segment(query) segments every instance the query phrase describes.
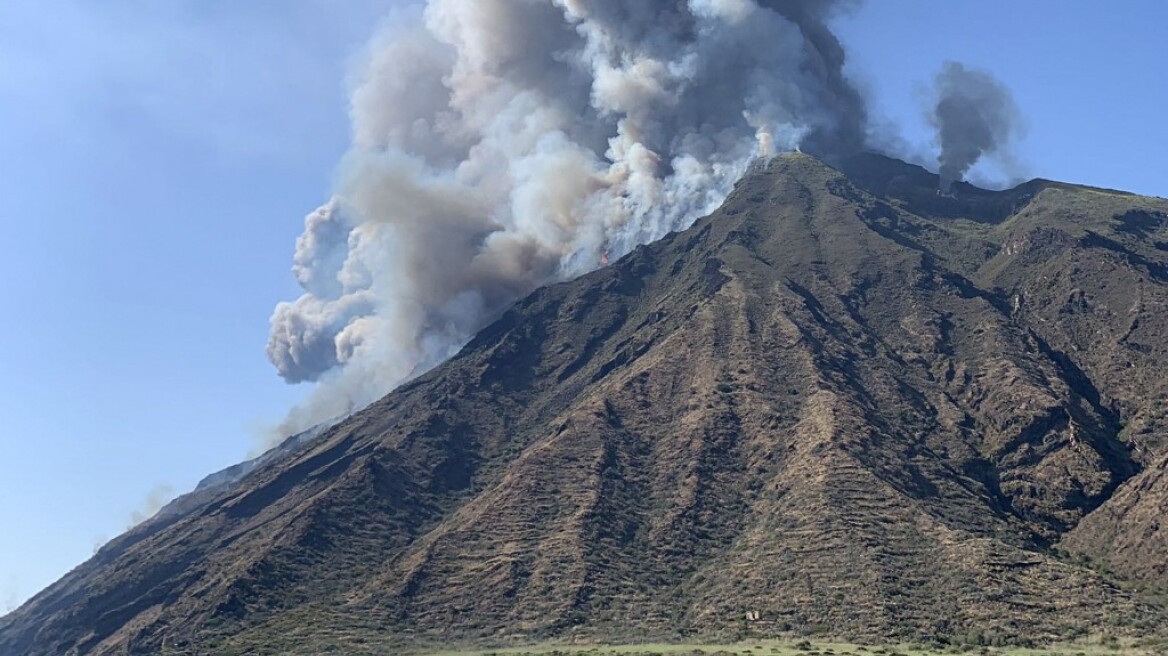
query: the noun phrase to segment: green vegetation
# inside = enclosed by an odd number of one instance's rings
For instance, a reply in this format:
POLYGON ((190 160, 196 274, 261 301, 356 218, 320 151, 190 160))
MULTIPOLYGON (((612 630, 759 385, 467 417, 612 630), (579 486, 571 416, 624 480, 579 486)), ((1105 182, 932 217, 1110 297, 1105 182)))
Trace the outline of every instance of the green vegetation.
POLYGON ((1157 642, 1123 643, 1111 636, 1100 636, 1088 641, 1060 644, 1039 648, 1009 647, 998 648, 961 644, 934 645, 823 643, 758 640, 727 644, 647 644, 618 646, 547 644, 505 648, 426 651, 417 652, 418 656, 673 656, 936 656, 967 653, 983 656, 1082 656, 1164 654, 1166 645, 1157 642))
POLYGON ((953 195, 938 195, 935 175, 881 157, 855 163, 847 176, 809 157, 791 155, 743 179, 720 212, 583 278, 544 289, 517 304, 453 359, 189 514, 131 532, 25 608, 0 620, 0 654, 125 653, 220 656, 498 654, 713 654, 801 656, 1062 656, 1163 653, 1161 643, 1133 640, 1168 635, 1167 553, 1162 526, 1168 480, 1168 202, 1037 181, 998 193, 962 187, 953 195), (832 644, 878 636, 886 645, 832 644))

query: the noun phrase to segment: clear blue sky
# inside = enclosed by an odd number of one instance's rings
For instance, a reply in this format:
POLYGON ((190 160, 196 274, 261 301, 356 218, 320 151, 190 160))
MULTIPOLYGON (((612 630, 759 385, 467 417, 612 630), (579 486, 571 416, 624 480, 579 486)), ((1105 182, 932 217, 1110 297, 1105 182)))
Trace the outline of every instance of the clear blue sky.
MULTIPOLYGON (((0 299, 0 527, 0 609, 39 590, 92 553, 94 545, 121 532, 159 485, 185 491, 204 475, 244 458, 256 446, 258 426, 274 423, 305 391, 282 384, 263 356, 272 305, 298 294, 289 272, 292 247, 305 215, 328 197, 333 170, 347 143, 345 76, 348 62, 394 0, 172 0, 2 0, 0 9, 0 299)), ((1168 4, 1152 0, 1111 3, 1046 0, 871 0, 838 30, 854 58, 853 72, 872 97, 874 114, 903 126, 906 141, 925 147, 929 140, 920 117, 924 87, 945 58, 992 70, 1012 88, 1030 129, 1017 151, 1032 175, 1168 196, 1168 77, 1162 31, 1168 23, 1168 4)))

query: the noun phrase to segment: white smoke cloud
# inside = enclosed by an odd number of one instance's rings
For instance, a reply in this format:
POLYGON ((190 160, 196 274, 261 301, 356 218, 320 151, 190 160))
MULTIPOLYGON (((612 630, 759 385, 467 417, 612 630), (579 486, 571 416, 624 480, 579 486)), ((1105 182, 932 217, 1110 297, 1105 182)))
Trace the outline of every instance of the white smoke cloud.
POLYGON ((21 584, 18 578, 14 575, 10 574, 4 580, 3 585, 0 589, 0 616, 10 613, 18 608, 23 597, 21 584))
POLYGON ((842 76, 843 50, 824 22, 838 2, 810 0, 644 0, 429 0, 422 9, 398 14, 372 42, 351 93, 353 143, 340 168, 336 197, 308 217, 294 257, 294 273, 306 294, 275 309, 267 353, 281 375, 290 382, 317 381, 316 389, 279 430, 285 434, 353 410, 446 358, 517 298, 547 283, 576 276, 600 266, 603 253, 615 258, 680 228, 717 206, 755 157, 803 145, 828 156, 862 146, 866 118, 861 98, 842 76))
POLYGON ((172 486, 164 484, 159 484, 152 488, 140 507, 131 513, 131 528, 149 519, 158 513, 176 494, 172 486))

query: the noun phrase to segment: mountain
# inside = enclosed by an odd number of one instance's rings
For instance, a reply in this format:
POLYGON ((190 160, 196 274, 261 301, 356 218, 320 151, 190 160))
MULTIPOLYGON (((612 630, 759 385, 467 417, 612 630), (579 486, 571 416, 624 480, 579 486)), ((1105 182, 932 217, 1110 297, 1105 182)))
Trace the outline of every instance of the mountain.
POLYGON ((587 276, 540 290, 516 304, 450 361, 312 439, 294 440, 277 456, 198 491, 199 498, 134 528, 0 622, 0 655, 381 652, 386 646, 525 636, 662 637, 735 631, 896 637, 1070 639, 1086 633, 1148 634, 1163 626, 1168 614, 1154 593, 1168 583, 1168 533, 1160 529, 1168 496, 1168 201, 1042 180, 997 193, 958 183, 950 196, 937 194, 937 177, 909 164, 873 155, 857 156, 836 166, 794 153, 755 167, 714 214, 587 276))

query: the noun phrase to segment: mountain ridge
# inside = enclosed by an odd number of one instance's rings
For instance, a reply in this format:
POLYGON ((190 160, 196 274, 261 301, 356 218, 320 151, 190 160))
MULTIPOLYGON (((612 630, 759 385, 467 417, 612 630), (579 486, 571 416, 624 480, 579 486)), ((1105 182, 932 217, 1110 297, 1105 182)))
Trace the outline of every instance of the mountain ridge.
POLYGON ((759 632, 944 638, 978 631, 1050 640, 1103 631, 1150 633, 1167 615, 1129 583, 1165 584, 1164 571, 1142 567, 1137 553, 1166 553, 1149 507, 1168 497, 1168 428, 1158 408, 1168 391, 1155 373, 1168 357, 1168 335, 1158 312, 1168 304, 1168 202, 1042 180, 997 193, 957 184, 954 197, 937 194, 937 176, 894 160, 866 154, 830 167, 810 156, 792 153, 753 168, 717 212, 586 277, 541 289, 509 309, 453 359, 179 514, 158 515, 0 621, 0 653, 155 653, 164 646, 195 650, 261 648, 304 654, 330 643, 361 650, 373 644, 486 639, 509 635, 675 635, 738 630, 743 611, 760 612, 759 632), (1095 513, 1111 503, 1134 525, 1095 513))

